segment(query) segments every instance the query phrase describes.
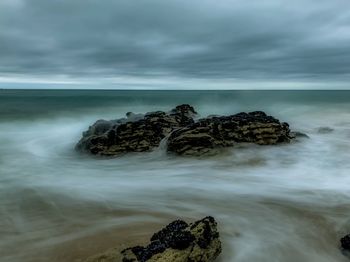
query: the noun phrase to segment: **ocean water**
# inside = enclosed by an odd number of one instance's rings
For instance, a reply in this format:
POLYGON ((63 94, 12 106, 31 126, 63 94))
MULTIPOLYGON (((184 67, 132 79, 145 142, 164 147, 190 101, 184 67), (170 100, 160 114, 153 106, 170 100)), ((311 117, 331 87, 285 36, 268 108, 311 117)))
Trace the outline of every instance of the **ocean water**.
POLYGON ((112 247, 141 244, 155 231, 174 219, 180 218, 192 221, 208 215, 214 216, 218 222, 224 249, 218 261, 225 262, 307 262, 339 262, 348 260, 339 249, 339 238, 350 231, 350 92, 346 91, 114 91, 0 90, 0 262, 77 261, 112 247), (310 137, 288 145, 268 146, 245 146, 232 148, 222 155, 205 158, 185 158, 166 155, 163 146, 149 153, 135 153, 112 159, 99 159, 80 155, 74 151, 74 146, 84 130, 98 119, 114 119, 122 117, 129 111, 140 113, 157 110, 168 110, 181 103, 190 103, 203 116, 214 114, 230 114, 246 111, 262 110, 290 124, 291 129, 307 133, 310 137), (333 132, 319 132, 319 127, 331 127, 333 132))

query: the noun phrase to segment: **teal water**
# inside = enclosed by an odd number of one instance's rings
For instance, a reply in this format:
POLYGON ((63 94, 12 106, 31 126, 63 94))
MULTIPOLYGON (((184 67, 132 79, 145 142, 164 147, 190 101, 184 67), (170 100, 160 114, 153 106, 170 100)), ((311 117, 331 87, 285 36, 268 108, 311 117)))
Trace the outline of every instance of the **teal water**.
POLYGON ((0 90, 0 261, 8 262, 21 261, 72 261, 126 242, 136 244, 166 223, 177 218, 192 220, 211 214, 218 220, 224 247, 220 262, 232 261, 237 262, 277 262, 313 261, 321 262, 348 261, 339 251, 338 238, 350 230, 350 174, 350 91, 111 91, 57 90, 0 90), (120 158, 100 160, 79 155, 72 149, 84 130, 98 119, 113 119, 122 117, 129 111, 139 113, 157 110, 168 110, 181 103, 190 103, 203 116, 214 114, 231 114, 243 111, 262 110, 290 124, 291 129, 307 133, 310 138, 288 145, 266 147, 250 146, 235 148, 223 155, 204 159, 187 159, 167 155, 161 147, 150 153, 132 154, 120 158), (335 130, 329 133, 318 132, 320 127, 330 127, 335 130))
POLYGON ((117 110, 127 108, 134 111, 140 108, 164 108, 165 110, 172 106, 183 103, 189 103, 210 113, 213 111, 234 112, 241 110, 245 110, 264 109, 274 111, 276 106, 284 106, 284 104, 299 106, 307 105, 326 106, 341 105, 346 106, 350 100, 350 91, 142 91, 88 90, 12 90, 0 89, 0 114, 1 119, 5 118, 14 119, 32 117, 42 117, 70 113, 81 113, 88 112, 93 114, 105 108, 108 109, 113 108, 117 110))

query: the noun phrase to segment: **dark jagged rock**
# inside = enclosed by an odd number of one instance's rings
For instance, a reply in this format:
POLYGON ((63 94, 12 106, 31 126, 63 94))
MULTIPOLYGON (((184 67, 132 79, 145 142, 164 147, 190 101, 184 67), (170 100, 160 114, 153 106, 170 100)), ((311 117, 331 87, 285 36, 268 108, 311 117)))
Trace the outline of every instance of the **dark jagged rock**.
POLYGON ((184 104, 176 107, 168 113, 160 111, 144 114, 136 114, 129 112, 125 115, 128 117, 116 120, 99 120, 88 129, 76 146, 76 150, 90 153, 96 155, 102 155, 111 156, 129 152, 139 152, 148 151, 159 145, 161 140, 173 130, 194 123, 193 117, 197 114, 192 106, 184 104))
POLYGON ((214 261, 221 252, 221 243, 219 239, 219 234, 217 230, 217 225, 213 217, 207 217, 189 225, 185 222, 180 220, 176 220, 151 237, 151 242, 145 247, 138 246, 126 249, 121 252, 122 256, 122 262, 207 262, 214 261))
POLYGON ((350 234, 347 235, 342 238, 341 239, 340 241, 342 249, 346 251, 350 251, 350 234))
POLYGON ((140 152, 152 150, 153 148, 158 147, 162 139, 169 135, 167 143, 167 151, 182 155, 200 155, 216 153, 221 148, 232 146, 237 143, 252 143, 260 145, 271 145, 279 143, 288 142, 292 139, 297 137, 306 136, 298 132, 290 132, 288 123, 282 123, 278 120, 260 111, 247 113, 243 113, 227 116, 211 116, 195 121, 193 120, 196 113, 192 106, 184 104, 176 107, 168 113, 159 111, 143 114, 136 114, 129 112, 126 114, 127 118, 107 121, 105 120, 99 120, 86 131, 76 147, 78 151, 86 152, 97 155, 113 156, 129 152, 140 152))
POLYGON ((279 143, 288 142, 293 138, 290 134, 289 124, 282 123, 278 120, 260 111, 236 114, 230 116, 210 117, 202 119, 183 128, 175 130, 169 137, 167 146, 168 151, 183 155, 199 155, 215 153, 218 149, 234 145, 236 143, 252 143, 260 145, 271 145, 279 143))

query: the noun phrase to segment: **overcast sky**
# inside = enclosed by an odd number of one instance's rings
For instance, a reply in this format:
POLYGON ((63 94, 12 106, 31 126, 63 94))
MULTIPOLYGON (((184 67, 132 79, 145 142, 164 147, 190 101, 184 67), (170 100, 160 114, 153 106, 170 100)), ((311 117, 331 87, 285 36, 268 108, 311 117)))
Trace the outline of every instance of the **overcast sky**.
POLYGON ((118 88, 348 88, 350 77, 350 0, 156 0, 0 0, 0 87, 19 87, 118 88))

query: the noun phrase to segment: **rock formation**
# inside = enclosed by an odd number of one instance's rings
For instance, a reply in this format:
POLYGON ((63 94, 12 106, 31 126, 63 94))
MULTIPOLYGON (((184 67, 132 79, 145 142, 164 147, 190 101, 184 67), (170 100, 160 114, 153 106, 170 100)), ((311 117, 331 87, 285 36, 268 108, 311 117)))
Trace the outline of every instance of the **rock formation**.
POLYGON ((193 118, 196 114, 195 110, 189 105, 179 105, 168 113, 160 111, 148 113, 144 115, 140 114, 134 114, 130 112, 125 115, 128 117, 116 120, 99 120, 89 127, 87 131, 83 133, 83 136, 76 146, 77 151, 87 152, 96 155, 103 155, 108 156, 117 155, 128 152, 139 152, 148 151, 159 145, 161 140, 176 128, 184 127, 194 122, 193 118))
POLYGON ((288 123, 282 123, 271 116, 267 116, 264 112, 257 111, 249 113, 241 113, 229 116, 214 117, 210 117, 202 119, 185 127, 172 132, 168 140, 168 151, 183 155, 201 155, 216 152, 217 149, 232 146, 237 143, 252 143, 260 145, 271 145, 284 142, 289 142, 291 139, 289 127, 288 123))
POLYGON ((266 115, 264 112, 258 111, 247 113, 240 113, 228 116, 211 116, 194 121, 194 117, 197 113, 191 105, 179 105, 168 113, 160 111, 148 113, 144 115, 140 114, 127 113, 127 118, 109 121, 103 120, 99 120, 86 131, 76 147, 77 151, 87 152, 96 155, 114 156, 129 152, 140 152, 152 150, 153 148, 158 147, 162 139, 169 135, 167 143, 167 151, 182 155, 196 155, 211 154, 215 153, 222 148, 233 146, 237 143, 252 143, 260 145, 270 145, 287 142, 296 137, 297 133, 291 133, 287 123, 283 123, 271 116, 266 115))
POLYGON ((217 229, 217 224, 213 217, 208 216, 191 224, 188 224, 181 220, 174 221, 152 236, 148 245, 144 246, 137 246, 124 249, 121 251, 116 248, 107 251, 101 254, 90 257, 84 262, 212 262, 218 257, 221 252, 221 243, 217 229))
POLYGON ((160 231, 154 234, 151 238, 151 242, 145 247, 138 246, 126 249, 121 252, 123 257, 123 262, 205 262, 214 261, 221 252, 221 243, 219 239, 219 234, 217 230, 217 225, 213 217, 207 217, 189 225, 186 222, 179 220, 173 222, 160 231))

